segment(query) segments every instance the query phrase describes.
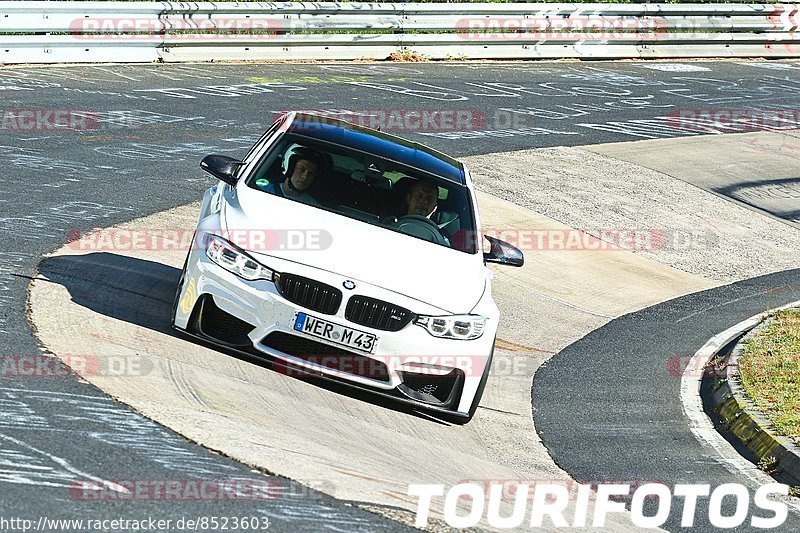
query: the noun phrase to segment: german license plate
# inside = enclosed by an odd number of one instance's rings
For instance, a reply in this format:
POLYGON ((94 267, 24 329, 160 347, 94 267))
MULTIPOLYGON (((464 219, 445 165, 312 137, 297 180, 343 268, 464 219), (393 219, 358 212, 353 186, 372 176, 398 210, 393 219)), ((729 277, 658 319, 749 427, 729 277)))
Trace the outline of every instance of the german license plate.
POLYGON ((319 338, 363 352, 369 353, 373 353, 377 342, 379 338, 372 334, 337 324, 301 312, 296 314, 293 326, 293 329, 319 338))

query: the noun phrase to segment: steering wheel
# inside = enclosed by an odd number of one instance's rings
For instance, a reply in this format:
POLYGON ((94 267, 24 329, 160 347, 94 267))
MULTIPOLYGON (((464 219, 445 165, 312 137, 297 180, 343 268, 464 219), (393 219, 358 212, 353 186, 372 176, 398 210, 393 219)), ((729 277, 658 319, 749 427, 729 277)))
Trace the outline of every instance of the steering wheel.
POLYGON ((404 233, 446 246, 450 246, 449 241, 443 236, 439 230, 439 226, 433 221, 421 215, 406 215, 399 218, 393 225, 395 228, 404 233))

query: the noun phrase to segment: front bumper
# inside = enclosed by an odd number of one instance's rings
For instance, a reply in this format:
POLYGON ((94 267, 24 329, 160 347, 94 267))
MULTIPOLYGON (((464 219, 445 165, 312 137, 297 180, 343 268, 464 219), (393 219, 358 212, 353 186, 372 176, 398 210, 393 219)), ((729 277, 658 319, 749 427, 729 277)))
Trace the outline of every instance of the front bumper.
MULTIPOLYGON (((190 255, 177 297, 174 321, 175 327, 211 343, 241 353, 268 359, 290 374, 312 375, 341 383, 429 411, 468 420, 474 412, 489 370, 497 321, 490 318, 481 337, 469 341, 435 338, 423 328, 410 323, 399 331, 379 330, 348 321, 344 315, 348 298, 356 294, 395 302, 399 295, 363 283, 354 291, 346 291, 339 309, 333 314, 322 314, 287 300, 269 280, 249 282, 236 277, 209 260, 195 249, 190 255), (293 329, 295 317, 300 312, 378 336, 379 340, 373 354, 362 353, 293 329)), ((293 271, 333 286, 341 287, 345 277, 293 263, 293 271)), ((419 313, 440 314, 441 310, 416 302, 397 302, 419 313)))

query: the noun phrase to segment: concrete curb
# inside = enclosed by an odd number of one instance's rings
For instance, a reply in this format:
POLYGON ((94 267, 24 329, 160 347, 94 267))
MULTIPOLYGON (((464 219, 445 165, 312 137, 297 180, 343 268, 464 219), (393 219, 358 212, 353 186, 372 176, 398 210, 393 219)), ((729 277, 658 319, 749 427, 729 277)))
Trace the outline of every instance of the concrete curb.
MULTIPOLYGON (((746 396, 740 382, 738 368, 738 361, 744 349, 743 344, 768 322, 771 315, 778 311, 798 306, 799 301, 788 305, 762 313, 742 322, 730 330, 738 329, 739 336, 745 334, 737 343, 730 355, 718 356, 715 352, 708 361, 714 361, 716 370, 712 374, 709 381, 712 405, 721 418, 725 427, 729 431, 750 451, 761 461, 774 461, 765 472, 775 475, 784 482, 791 485, 800 485, 800 448, 790 438, 774 435, 769 429, 770 423, 746 396)), ((721 351, 721 345, 716 352, 721 351)))

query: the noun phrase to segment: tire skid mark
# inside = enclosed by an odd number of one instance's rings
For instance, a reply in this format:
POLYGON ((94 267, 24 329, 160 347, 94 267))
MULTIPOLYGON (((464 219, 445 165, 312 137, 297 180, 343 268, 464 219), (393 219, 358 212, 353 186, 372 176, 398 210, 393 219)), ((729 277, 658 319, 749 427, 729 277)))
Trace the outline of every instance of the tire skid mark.
POLYGON ((176 389, 182 397, 191 403, 204 410, 209 410, 213 409, 213 405, 206 400, 198 389, 190 384, 184 371, 184 365, 171 360, 165 362, 164 367, 168 380, 175 385, 176 389))

